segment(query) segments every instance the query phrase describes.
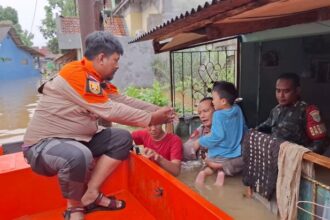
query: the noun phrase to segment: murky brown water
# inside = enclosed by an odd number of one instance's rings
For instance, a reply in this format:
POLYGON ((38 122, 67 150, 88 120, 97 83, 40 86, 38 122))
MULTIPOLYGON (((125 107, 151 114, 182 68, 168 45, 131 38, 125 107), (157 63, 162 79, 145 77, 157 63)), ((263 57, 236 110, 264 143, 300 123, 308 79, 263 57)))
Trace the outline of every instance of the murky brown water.
POLYGON ((242 182, 241 176, 231 177, 226 177, 224 186, 220 187, 213 186, 215 179, 215 175, 208 177, 205 183, 205 187, 196 187, 194 183, 195 178, 200 169, 200 163, 196 161, 192 162, 188 162, 183 164, 182 171, 178 178, 192 189, 197 192, 209 201, 227 213, 235 219, 240 220, 245 220, 249 219, 258 220, 275 220, 278 218, 269 211, 260 203, 253 199, 243 197, 243 195, 245 188, 242 182))
POLYGON ((8 142, 21 140, 30 119, 37 104, 38 97, 37 94, 37 88, 41 78, 35 77, 33 78, 29 78, 13 80, 1 81, 0 92, 0 144, 8 142))

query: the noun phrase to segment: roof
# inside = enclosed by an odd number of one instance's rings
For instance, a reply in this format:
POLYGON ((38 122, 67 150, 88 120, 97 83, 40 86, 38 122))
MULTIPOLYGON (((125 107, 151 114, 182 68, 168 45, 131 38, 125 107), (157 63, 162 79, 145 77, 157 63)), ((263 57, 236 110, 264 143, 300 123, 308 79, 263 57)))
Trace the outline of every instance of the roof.
POLYGON ((79 18, 77 17, 66 17, 60 16, 60 28, 59 32, 67 34, 74 33, 80 33, 80 27, 79 18))
POLYGON ((104 24, 104 30, 107 31, 111 32, 113 35, 120 36, 128 36, 128 33, 125 20, 123 17, 119 16, 113 16, 111 17, 107 17, 104 24))
POLYGON ((57 56, 54 54, 53 54, 49 48, 45 46, 41 46, 43 47, 38 48, 40 47, 33 47, 33 49, 34 49, 45 55, 45 58, 52 59, 53 59, 57 56))
POLYGON ((72 50, 68 52, 57 57, 54 61, 55 63, 60 64, 65 64, 69 62, 77 59, 77 52, 76 50, 72 50))
POLYGON ((315 1, 307 0, 258 0, 237 0, 233 1, 229 0, 214 0, 210 3, 206 2, 204 6, 199 5, 197 8, 180 15, 152 29, 148 32, 130 42, 130 43, 148 40, 153 40, 155 52, 160 52, 180 49, 198 43, 234 36, 265 30, 318 21, 326 20, 330 19, 330 0, 319 0, 315 1))
POLYGON ((64 50, 77 49, 81 48, 81 44, 80 25, 79 18, 77 17, 66 17, 60 16, 56 18, 56 23, 57 33, 59 48, 64 50))
POLYGON ((16 31, 12 26, 1 24, 0 27, 0 42, 9 34, 12 39, 18 48, 20 48, 25 51, 29 53, 33 56, 43 56, 45 55, 36 50, 30 47, 24 45, 16 31))
MULTIPOLYGON (((57 27, 57 33, 59 45, 59 49, 77 49, 81 48, 80 22, 78 17, 67 17, 59 16, 56 21, 57 27)), ((114 35, 119 36, 127 36, 127 30, 124 18, 119 16, 112 16, 114 17, 107 18, 104 25, 104 30, 110 32, 114 35)))
MULTIPOLYGON (((120 36, 127 36, 127 30, 125 21, 123 17, 119 16, 113 16, 111 17, 107 17, 105 21, 104 28, 105 31, 108 31, 115 35, 120 36)), ((60 27, 60 33, 67 34, 74 34, 79 33, 80 35, 80 27, 79 18, 77 17, 66 17, 60 16, 60 24, 59 29, 60 27)))

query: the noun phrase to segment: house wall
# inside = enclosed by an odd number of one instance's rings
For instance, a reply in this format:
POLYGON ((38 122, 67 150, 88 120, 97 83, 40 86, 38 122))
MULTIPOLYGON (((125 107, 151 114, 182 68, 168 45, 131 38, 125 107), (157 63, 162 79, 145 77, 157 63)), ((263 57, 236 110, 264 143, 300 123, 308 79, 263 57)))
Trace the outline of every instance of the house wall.
POLYGON ((186 11, 190 12, 192 8, 196 8, 195 9, 199 6, 198 5, 204 6, 205 2, 211 2, 211 0, 206 1, 204 0, 179 0, 181 1, 175 0, 162 0, 163 2, 163 22, 170 19, 174 18, 175 16, 179 16, 182 12, 184 15, 186 11))
POLYGON ((148 31, 149 30, 159 24, 160 21, 161 23, 161 20, 157 19, 157 15, 159 15, 161 17, 159 5, 159 1, 155 0, 149 0, 142 4, 141 3, 142 19, 142 30, 148 31), (155 17, 155 23, 152 18, 151 20, 150 17, 155 17))
POLYGON ((142 24, 142 14, 137 12, 133 13, 129 13, 125 16, 125 20, 127 25, 128 31, 129 29, 129 34, 131 37, 135 37, 137 32, 140 30, 141 30, 142 24))
POLYGON ((14 79, 27 77, 34 76, 38 76, 40 72, 36 69, 33 58, 30 54, 23 50, 17 47, 9 35, 7 35, 0 44, 0 79, 14 79))
POLYGON ((125 18, 129 32, 131 37, 136 37, 137 33, 146 32, 168 20, 176 16, 180 15, 180 13, 185 13, 186 10, 190 11, 193 7, 197 8, 198 4, 204 5, 206 1, 200 0, 183 0, 179 1, 173 0, 145 0, 141 1, 132 1, 126 6, 122 10, 119 14, 125 18))
POLYGON ((240 88, 240 93, 244 100, 243 105, 244 111, 246 115, 249 126, 253 127, 263 121, 268 117, 270 111, 277 103, 275 96, 275 83, 278 76, 284 72, 294 72, 301 76, 302 95, 302 99, 308 103, 319 105, 323 118, 326 122, 328 128, 330 128, 330 103, 325 100, 325 94, 330 94, 330 53, 326 48, 330 46, 330 35, 324 37, 325 41, 329 43, 324 45, 325 49, 319 51, 315 50, 312 53, 305 48, 315 47, 307 44, 310 42, 318 42, 319 38, 311 37, 286 39, 273 41, 263 42, 243 43, 241 46, 241 65, 240 88), (327 82, 317 82, 316 76, 312 77, 311 69, 311 65, 314 59, 329 61, 329 72, 327 82), (278 65, 274 66, 266 66, 263 62, 262 56, 269 51, 275 51, 278 55, 278 65))
POLYGON ((133 39, 129 37, 118 37, 118 40, 122 43, 124 50, 124 55, 120 58, 119 65, 119 69, 116 73, 114 77, 113 83, 123 92, 129 85, 133 85, 139 87, 149 87, 153 84, 154 76, 152 65, 154 58, 153 48, 150 41, 138 43, 139 44, 129 44, 127 43, 133 39))

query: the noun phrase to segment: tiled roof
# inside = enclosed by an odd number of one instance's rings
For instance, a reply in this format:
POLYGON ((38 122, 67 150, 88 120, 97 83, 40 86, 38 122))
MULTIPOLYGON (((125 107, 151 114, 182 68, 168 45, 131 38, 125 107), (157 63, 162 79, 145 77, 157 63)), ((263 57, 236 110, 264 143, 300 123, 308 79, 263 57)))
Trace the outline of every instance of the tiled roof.
POLYGON ((128 34, 128 33, 125 21, 123 17, 118 16, 114 16, 112 17, 108 17, 105 22, 104 25, 104 30, 107 31, 111 32, 113 35, 120 36, 127 36, 128 34))
POLYGON ((61 17, 60 21, 61 23, 61 32, 66 34, 75 33, 80 33, 80 29, 79 18, 77 17, 61 17))
POLYGON ((48 47, 42 46, 44 47, 34 47, 33 49, 37 50, 38 51, 42 54, 44 54, 46 58, 55 58, 56 55, 52 53, 48 47))
MULTIPOLYGON (((117 16, 112 16, 114 17, 110 17, 106 18, 106 20, 104 24, 104 30, 110 32, 114 35, 121 36, 127 36, 127 30, 125 21, 123 17, 117 16)), ((61 27, 61 33, 66 34, 73 34, 80 33, 80 29, 79 18, 77 17, 60 17, 61 27)))
POLYGON ((33 56, 43 56, 45 55, 36 50, 31 47, 25 46, 22 42, 20 38, 15 29, 11 25, 1 24, 0 25, 0 42, 8 35, 10 35, 12 39, 18 48, 20 48, 25 51, 29 53, 33 56))

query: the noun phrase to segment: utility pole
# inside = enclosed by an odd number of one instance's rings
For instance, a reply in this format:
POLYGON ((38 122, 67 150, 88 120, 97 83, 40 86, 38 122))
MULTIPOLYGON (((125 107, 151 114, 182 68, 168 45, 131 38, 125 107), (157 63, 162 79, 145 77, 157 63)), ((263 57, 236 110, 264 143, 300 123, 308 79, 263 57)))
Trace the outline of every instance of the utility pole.
POLYGON ((79 17, 82 48, 82 53, 84 53, 85 49, 85 40, 88 34, 98 30, 102 30, 101 11, 103 4, 101 0, 77 0, 78 2, 79 17))

